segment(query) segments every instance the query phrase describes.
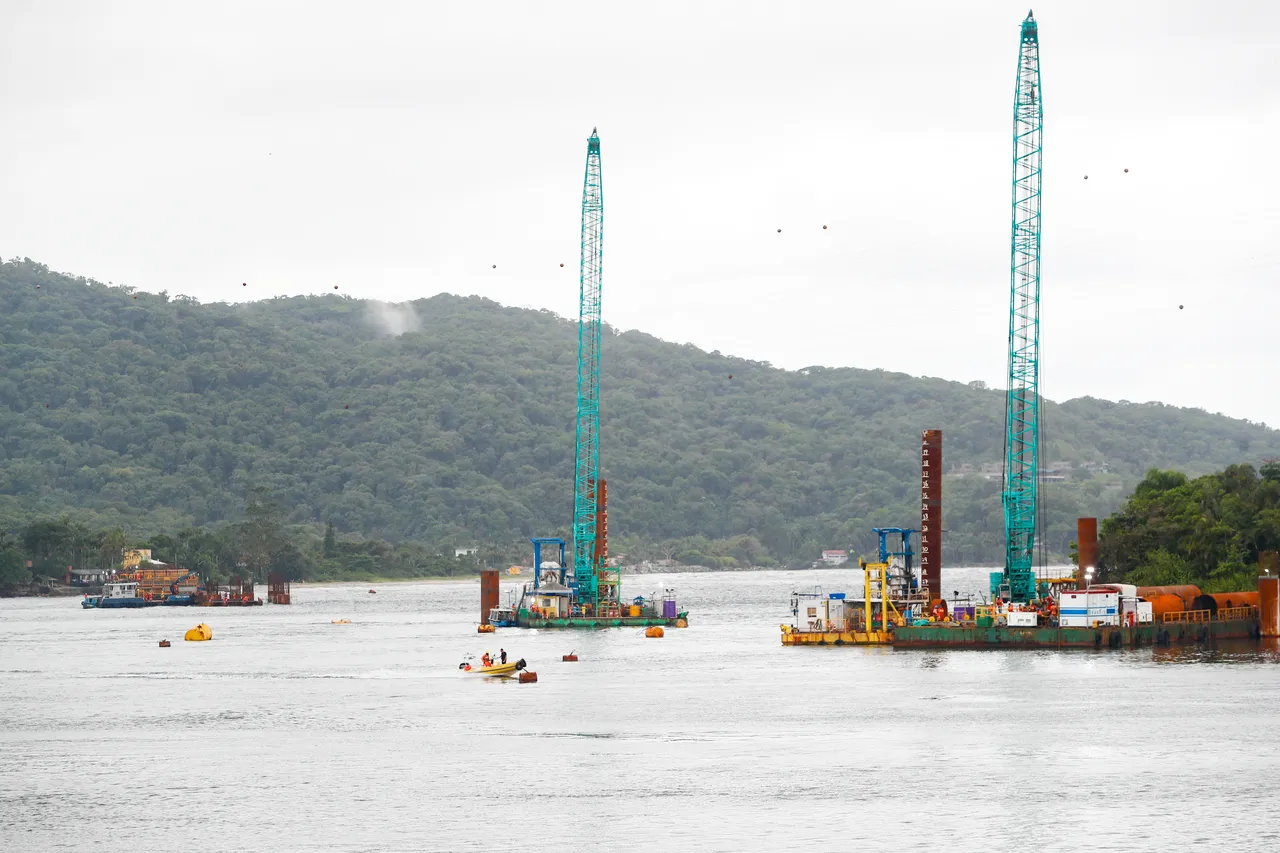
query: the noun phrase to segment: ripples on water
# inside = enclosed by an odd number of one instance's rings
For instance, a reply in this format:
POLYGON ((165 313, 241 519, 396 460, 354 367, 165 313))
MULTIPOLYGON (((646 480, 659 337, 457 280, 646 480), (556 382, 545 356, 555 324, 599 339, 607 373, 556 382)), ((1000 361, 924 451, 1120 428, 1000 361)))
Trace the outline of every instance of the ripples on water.
MULTIPOLYGON (((295 606, 233 610, 82 611, 76 600, 0 600, 0 851, 202 851, 648 851, 915 850, 1143 851, 1280 849, 1280 822, 1267 802, 1279 759, 1280 655, 1275 644, 1109 651, 944 651, 781 647, 777 632, 795 588, 853 589, 855 571, 649 576, 627 580, 628 597, 674 584, 693 624, 655 641, 632 629, 589 632, 501 630, 477 636, 478 583, 400 584, 295 588, 295 606), (464 677, 455 668, 463 656, 501 647, 540 673, 536 686, 464 677), (210 643, 181 643, 184 630, 204 619, 216 632, 210 643), (580 663, 559 662, 571 650, 580 663)), ((987 570, 954 570, 946 586, 977 588, 987 570)))

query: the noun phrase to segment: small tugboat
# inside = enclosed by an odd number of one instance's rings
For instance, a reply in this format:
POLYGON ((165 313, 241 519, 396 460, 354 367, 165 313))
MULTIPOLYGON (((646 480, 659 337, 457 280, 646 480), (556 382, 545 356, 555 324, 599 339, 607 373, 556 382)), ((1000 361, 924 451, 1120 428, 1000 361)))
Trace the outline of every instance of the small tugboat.
POLYGON ((86 596, 82 602, 82 608, 89 609, 139 608, 149 606, 148 600, 138 594, 138 583, 134 581, 105 583, 101 596, 86 596))
POLYGON ((518 625, 515 607, 513 605, 505 607, 498 606, 490 609, 489 616, 489 620, 490 626, 503 627, 517 627, 518 625))

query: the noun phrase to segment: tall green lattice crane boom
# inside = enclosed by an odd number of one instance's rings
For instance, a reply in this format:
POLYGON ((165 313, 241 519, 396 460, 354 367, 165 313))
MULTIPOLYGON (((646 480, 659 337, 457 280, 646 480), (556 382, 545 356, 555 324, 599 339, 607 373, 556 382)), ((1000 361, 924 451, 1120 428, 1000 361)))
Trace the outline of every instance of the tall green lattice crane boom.
POLYGON ((1039 419, 1039 326, 1041 229, 1042 105, 1037 24, 1030 11, 1021 28, 1017 83, 1014 107, 1014 133, 1010 319, 1003 502, 1006 537, 1006 557, 1002 592, 1014 601, 1027 602, 1036 597, 1036 579, 1033 564, 1037 532, 1038 468, 1040 428, 1039 419))
POLYGON ((599 426, 603 202, 601 178, 600 140, 594 128, 588 141, 581 216, 580 303, 578 354, 574 513, 573 518, 573 571, 577 586, 576 598, 598 611, 600 593, 597 539, 598 534, 599 426))

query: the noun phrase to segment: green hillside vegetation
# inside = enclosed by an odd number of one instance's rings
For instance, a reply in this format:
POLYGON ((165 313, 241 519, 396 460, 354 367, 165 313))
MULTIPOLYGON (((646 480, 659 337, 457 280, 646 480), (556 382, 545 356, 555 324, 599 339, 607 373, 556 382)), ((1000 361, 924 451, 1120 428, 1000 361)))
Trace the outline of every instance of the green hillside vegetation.
POLYGON ((1151 469, 1119 512, 1103 521, 1099 539, 1099 567, 1103 577, 1141 585, 1196 584, 1207 592, 1231 592, 1256 589, 1259 552, 1280 550, 1280 464, 1272 462, 1263 465, 1259 473, 1250 465, 1232 465, 1220 472, 1191 479, 1176 471, 1151 469))
POLYGON ((158 533, 143 538, 116 528, 93 530, 66 517, 31 522, 14 533, 0 532, 0 596, 50 589, 62 580, 67 567, 108 570, 121 568, 125 548, 150 548, 153 559, 195 570, 208 582, 223 584, 233 575, 264 581, 273 570, 289 580, 370 580, 475 574, 486 561, 499 562, 506 556, 491 547, 465 558, 433 551, 420 543, 402 542, 394 546, 386 542, 339 535, 332 523, 319 536, 308 526, 285 526, 281 508, 262 488, 254 488, 246 502, 242 520, 209 528, 183 528, 174 534, 158 533))
MULTIPOLYGON (((23 259, 0 264, 0 530, 62 518, 95 531, 117 529, 136 540, 241 522, 247 494, 260 486, 281 509, 281 523, 301 543, 321 541, 328 523, 345 539, 449 554, 454 546, 483 545, 507 560, 526 553, 528 535, 565 535, 571 513, 576 324, 549 312, 507 308, 482 298, 439 295, 397 308, 334 294, 214 305, 59 275, 23 259)), ((942 428, 948 465, 997 466, 1002 457, 1003 393, 980 386, 873 370, 812 368, 796 372, 607 328, 603 345, 601 468, 609 480, 611 551, 631 559, 666 557, 702 565, 803 564, 827 547, 872 552, 872 526, 917 524, 920 430, 942 428)), ((1049 551, 1065 559, 1077 515, 1107 515, 1153 465, 1204 473, 1240 460, 1280 456, 1280 434, 1262 425, 1168 406, 1081 399, 1044 406, 1047 460, 1065 460, 1064 482, 1045 483, 1049 551)), ((975 475, 944 479, 947 564, 1002 563, 1000 484, 975 475)))

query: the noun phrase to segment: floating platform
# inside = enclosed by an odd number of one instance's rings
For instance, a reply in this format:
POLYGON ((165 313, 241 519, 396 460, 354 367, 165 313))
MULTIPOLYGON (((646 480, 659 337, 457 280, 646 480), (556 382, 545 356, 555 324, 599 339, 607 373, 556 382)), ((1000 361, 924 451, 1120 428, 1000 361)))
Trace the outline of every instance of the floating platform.
POLYGON ((637 616, 597 617, 583 616, 561 617, 537 617, 524 611, 517 616, 515 627, 526 628, 604 628, 633 627, 637 628, 655 626, 682 628, 688 627, 688 612, 682 612, 673 617, 649 616, 637 616))
POLYGON ((1030 627, 993 626, 986 627, 949 623, 938 623, 925 626, 897 626, 886 632, 800 632, 787 625, 782 626, 782 643, 789 646, 806 645, 836 646, 853 645, 888 645, 897 648, 1129 648, 1144 646, 1184 645, 1222 640, 1255 639, 1262 637, 1262 622, 1256 617, 1214 621, 1149 623, 1132 626, 1063 627, 1042 626, 1030 627))

